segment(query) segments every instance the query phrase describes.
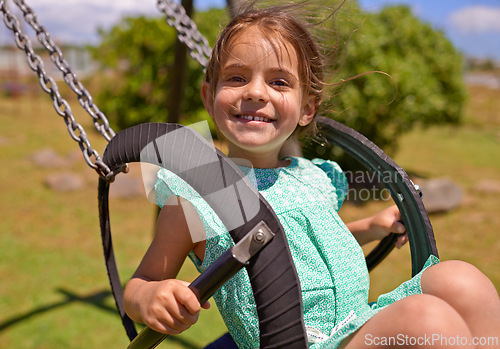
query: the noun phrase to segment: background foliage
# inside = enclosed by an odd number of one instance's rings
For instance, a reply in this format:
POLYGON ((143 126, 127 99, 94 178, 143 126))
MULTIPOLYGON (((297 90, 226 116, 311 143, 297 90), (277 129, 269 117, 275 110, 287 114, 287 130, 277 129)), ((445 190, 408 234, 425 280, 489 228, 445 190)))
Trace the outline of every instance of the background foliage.
POLYGON ((353 33, 349 41, 348 50, 339 75, 344 79, 370 71, 380 71, 388 74, 371 73, 342 84, 342 91, 331 99, 331 108, 335 119, 357 130, 382 148, 389 151, 394 150, 397 146, 398 139, 417 125, 457 124, 462 117, 466 93, 463 78, 463 67, 462 58, 442 32, 435 29, 413 16, 409 8, 404 6, 385 7, 380 13, 363 13, 364 21, 357 32, 353 33))
MULTIPOLYGON (((94 58, 100 63, 101 69, 100 81, 101 85, 100 92, 97 96, 98 103, 103 111, 109 118, 114 128, 121 129, 143 122, 167 122, 169 114, 168 109, 169 88, 177 88, 171 84, 171 73, 174 69, 174 45, 176 38, 176 31, 167 24, 164 18, 154 18, 139 17, 125 19, 119 24, 108 31, 100 31, 101 41, 99 46, 91 49, 94 58)), ((187 81, 183 106, 182 121, 187 124, 209 118, 204 110, 199 91, 203 75, 202 68, 196 61, 189 59, 188 66, 187 81)), ((219 22, 225 18, 225 11, 216 9, 196 14, 195 20, 199 29, 208 39, 212 45, 219 30, 219 22)))
MULTIPOLYGON (((462 73, 462 58, 444 34, 413 16, 409 8, 404 6, 385 7, 380 13, 364 13, 356 8, 347 12, 354 18, 347 18, 346 22, 363 20, 353 32, 338 35, 338 40, 348 42, 347 49, 338 56, 340 60, 335 83, 339 83, 360 74, 369 73, 342 84, 325 103, 325 114, 359 131, 390 154, 397 150, 398 139, 417 125, 456 124, 461 120, 466 93, 462 73), (380 74, 373 71, 381 71, 386 74, 380 74)), ((121 129, 144 121, 168 121, 168 90, 172 88, 169 73, 173 68, 173 46, 175 39, 175 30, 169 27, 164 20, 140 17, 127 19, 107 32, 101 31, 102 43, 92 51, 102 67, 102 91, 98 97, 99 104, 114 126, 121 129)), ((181 123, 188 124, 208 118, 198 94, 203 72, 198 63, 190 59, 188 67, 188 81, 183 105, 181 123)), ((221 9, 215 9, 195 14, 195 21, 212 46, 221 25, 227 20, 227 13, 221 9)), ((317 149, 310 149, 308 156, 329 156, 322 153, 318 154, 317 149)), ((345 165, 346 161, 340 154, 335 154, 335 159, 345 165)))

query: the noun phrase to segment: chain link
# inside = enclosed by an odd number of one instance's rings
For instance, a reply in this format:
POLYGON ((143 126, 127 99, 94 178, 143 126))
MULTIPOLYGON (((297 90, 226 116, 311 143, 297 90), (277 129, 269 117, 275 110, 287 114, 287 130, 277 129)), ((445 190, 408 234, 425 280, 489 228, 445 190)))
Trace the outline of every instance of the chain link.
MULTIPOLYGON (((84 128, 75 120, 70 105, 66 100, 62 98, 55 80, 46 73, 43 61, 34 51, 30 39, 22 31, 18 19, 9 12, 5 0, 0 0, 0 10, 3 14, 5 25, 15 34, 15 41, 18 48, 24 51, 26 55, 29 67, 39 76, 39 81, 43 91, 49 94, 52 99, 54 108, 59 115, 62 116, 67 126, 68 131, 72 139, 78 143, 87 164, 101 175, 106 176, 111 172, 108 166, 103 163, 99 154, 91 145, 84 128), (94 163, 91 158, 95 159, 94 163)), ((65 80, 71 75, 71 80, 78 88, 73 90, 77 93, 81 104, 86 106, 94 111, 94 124, 104 137, 109 141, 114 134, 105 118, 91 102, 92 100, 88 92, 82 92, 85 90, 65 61, 59 48, 51 44, 47 31, 36 20, 36 15, 20 0, 15 0, 16 4, 21 8, 27 21, 31 21, 30 25, 37 31, 44 34, 50 41, 47 41, 55 54, 51 54, 51 59, 59 62, 62 71, 65 70, 65 80)))
MULTIPOLYGON (((84 128, 75 119, 68 102, 61 97, 56 83, 53 78, 47 75, 42 59, 34 51, 30 40, 21 30, 18 19, 9 12, 5 0, 0 0, 0 10, 4 15, 4 21, 7 27, 14 33, 17 46, 25 52, 29 66, 39 77, 39 81, 43 90, 50 95, 53 101, 53 105, 57 113, 64 118, 71 138, 78 142, 85 160, 90 167, 96 170, 99 174, 109 178, 112 171, 103 162, 98 152, 92 148, 84 128), (91 162, 93 156, 95 161, 91 162)), ((34 11, 22 0, 13 0, 22 12, 26 22, 31 26, 36 33, 37 39, 49 53, 50 59, 62 73, 65 82, 77 96, 81 106, 86 110, 93 119, 95 128, 99 131, 108 142, 115 134, 105 116, 93 102, 93 98, 78 79, 76 75, 65 59, 62 52, 52 39, 45 27, 40 24, 34 11)), ((178 39, 188 47, 191 57, 205 67, 211 54, 211 49, 206 38, 199 32, 196 25, 186 13, 182 5, 172 0, 157 0, 157 8, 165 14, 167 23, 178 31, 178 39)))
POLYGON ((32 9, 22 0, 13 0, 22 12, 26 21, 33 29, 36 33, 37 39, 46 49, 49 53, 51 60, 54 64, 62 73, 65 81, 72 91, 76 94, 81 105, 93 119, 95 128, 99 131, 108 142, 113 137, 115 133, 110 127, 108 120, 105 116, 93 102, 92 97, 79 80, 74 72, 65 59, 61 50, 55 43, 46 29, 39 23, 36 15, 32 9))
POLYGON ((157 0, 157 7, 161 12, 165 14, 167 23, 178 31, 178 39, 188 47, 191 57, 200 63, 205 68, 211 53, 211 49, 206 38, 199 32, 196 25, 189 16, 187 16, 185 9, 181 4, 171 0, 157 0))

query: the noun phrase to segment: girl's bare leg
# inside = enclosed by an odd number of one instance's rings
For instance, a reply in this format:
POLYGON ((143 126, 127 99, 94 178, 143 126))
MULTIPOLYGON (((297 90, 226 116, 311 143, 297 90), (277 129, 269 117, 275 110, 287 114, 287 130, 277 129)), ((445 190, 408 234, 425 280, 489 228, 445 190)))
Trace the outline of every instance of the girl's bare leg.
POLYGON ((427 349, 434 348, 444 349, 449 348, 475 348, 471 343, 472 334, 464 320, 456 310, 446 302, 432 295, 419 294, 407 297, 388 306, 376 314, 369 320, 355 333, 349 339, 344 348, 352 349, 365 348, 423 348, 427 349))
POLYGON ((435 296, 443 300, 456 310, 464 320, 471 331, 473 337, 480 339, 478 342, 478 348, 500 348, 500 299, 497 291, 491 281, 475 267, 465 262, 457 261, 446 261, 428 268, 421 276, 422 293, 435 296))

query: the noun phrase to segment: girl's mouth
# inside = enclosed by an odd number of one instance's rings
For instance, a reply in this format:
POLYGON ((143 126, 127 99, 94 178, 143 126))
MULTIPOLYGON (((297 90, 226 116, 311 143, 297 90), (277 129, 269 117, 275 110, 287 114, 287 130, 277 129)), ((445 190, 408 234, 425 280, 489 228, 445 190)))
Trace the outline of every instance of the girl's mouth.
POLYGON ((256 116, 250 115, 243 114, 239 115, 235 115, 237 118, 250 121, 257 121, 269 123, 273 121, 274 120, 268 119, 270 118, 256 116))

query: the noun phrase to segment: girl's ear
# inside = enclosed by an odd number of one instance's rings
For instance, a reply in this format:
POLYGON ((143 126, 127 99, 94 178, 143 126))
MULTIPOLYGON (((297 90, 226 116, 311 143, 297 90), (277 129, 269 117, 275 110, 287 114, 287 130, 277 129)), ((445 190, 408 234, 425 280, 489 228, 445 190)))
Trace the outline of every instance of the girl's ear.
POLYGON ((305 98, 304 105, 302 110, 302 114, 299 120, 299 125, 301 126, 305 126, 309 124, 313 119, 317 111, 318 105, 316 97, 314 95, 310 95, 305 98))
POLYGON ((201 86, 201 95, 205 108, 211 117, 213 116, 213 106, 212 95, 209 83, 204 81, 201 86))

